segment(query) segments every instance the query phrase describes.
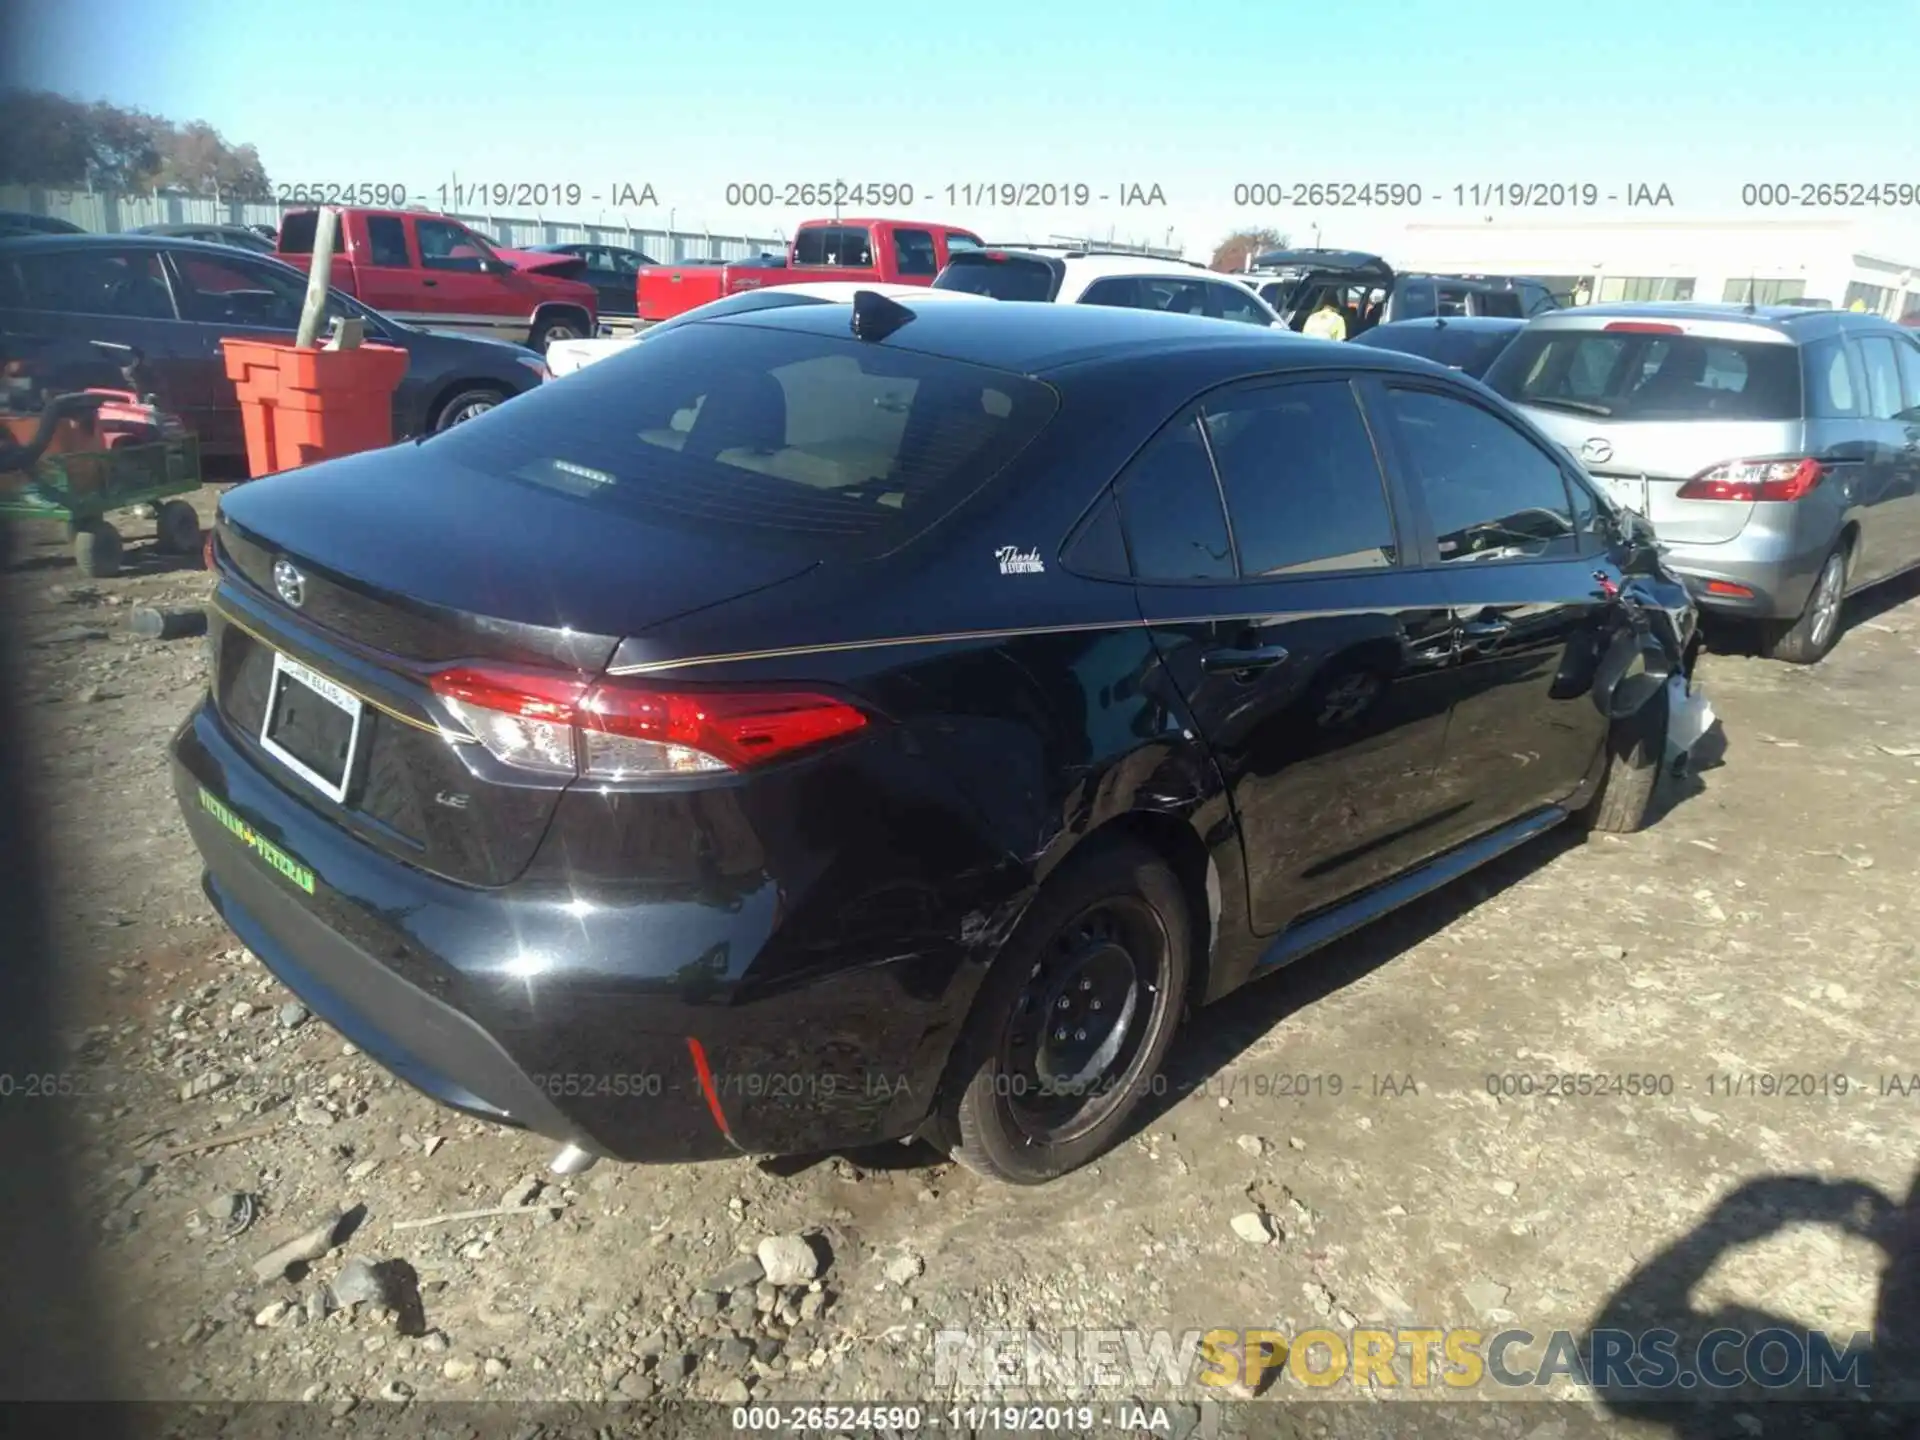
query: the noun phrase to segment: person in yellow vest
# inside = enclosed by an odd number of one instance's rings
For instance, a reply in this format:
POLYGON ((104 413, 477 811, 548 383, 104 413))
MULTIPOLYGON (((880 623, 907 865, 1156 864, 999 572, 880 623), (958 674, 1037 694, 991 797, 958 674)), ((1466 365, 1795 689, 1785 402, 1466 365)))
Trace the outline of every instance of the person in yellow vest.
POLYGON ((1320 306, 1311 314, 1303 327, 1302 333, 1308 336, 1339 341, 1345 340, 1347 333, 1346 321, 1334 291, 1328 291, 1324 295, 1320 306))

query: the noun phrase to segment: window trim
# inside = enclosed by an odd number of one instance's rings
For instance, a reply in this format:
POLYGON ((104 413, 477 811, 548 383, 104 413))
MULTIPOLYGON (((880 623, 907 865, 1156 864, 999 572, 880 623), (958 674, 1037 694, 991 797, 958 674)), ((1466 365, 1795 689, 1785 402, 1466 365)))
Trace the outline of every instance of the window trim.
MULTIPOLYGON (((1600 515, 1612 513, 1593 489, 1571 474, 1565 461, 1515 419, 1502 413, 1463 385, 1451 385, 1438 376, 1392 374, 1370 377, 1368 403, 1379 405, 1379 423, 1389 434, 1397 482, 1418 530, 1418 563, 1407 563, 1398 568, 1456 575, 1463 573, 1459 565, 1440 556, 1434 524, 1418 474, 1391 408, 1390 390, 1399 389, 1427 392, 1474 407, 1507 428, 1550 462, 1565 488, 1578 483, 1584 487, 1600 515)), ((1484 563, 1502 567, 1564 564, 1587 559, 1597 552, 1588 549, 1580 532, 1575 530, 1576 547, 1573 553, 1513 557, 1484 563)), ((1566 497, 1570 522, 1578 524, 1570 492, 1566 497)))
POLYGON ((1395 574, 1434 567, 1412 561, 1411 556, 1426 557, 1425 516, 1409 511, 1395 454, 1384 439, 1367 390, 1380 383, 1378 373, 1362 369, 1315 369, 1241 375, 1214 385, 1181 405, 1120 463, 1068 526, 1054 554, 1062 569, 1082 579, 1167 588, 1238 588, 1395 574), (1209 401, 1220 395, 1332 381, 1347 385, 1372 446, 1394 535, 1395 559, 1389 566, 1252 575, 1243 574, 1237 533, 1210 435, 1199 419, 1209 401), (1181 423, 1196 424, 1214 479, 1216 496, 1227 532, 1234 573, 1231 577, 1156 578, 1139 576, 1120 494, 1121 482, 1150 447, 1181 423), (1119 577, 1077 568, 1068 562, 1068 554, 1088 526, 1096 520, 1102 504, 1115 504, 1130 574, 1119 577))
POLYGON ((1406 563, 1408 535, 1389 475, 1389 467, 1376 426, 1363 397, 1364 372, 1319 369, 1285 375, 1254 377, 1227 382, 1210 390, 1195 406, 1203 414, 1210 399, 1222 395, 1256 393, 1309 384, 1336 383, 1345 386, 1367 436, 1374 459, 1392 536, 1395 557, 1388 565, 1247 574, 1242 563, 1230 500, 1225 493, 1224 477, 1205 425, 1200 428, 1213 467, 1232 542, 1237 584, 1271 584, 1292 581, 1374 576, 1413 568, 1406 563))

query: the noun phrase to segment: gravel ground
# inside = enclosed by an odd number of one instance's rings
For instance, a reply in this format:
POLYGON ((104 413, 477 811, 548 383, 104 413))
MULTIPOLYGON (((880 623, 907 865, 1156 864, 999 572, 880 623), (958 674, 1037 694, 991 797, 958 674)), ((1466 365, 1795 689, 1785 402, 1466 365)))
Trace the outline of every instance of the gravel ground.
MULTIPOLYGON (((163 744, 204 686, 201 642, 138 640, 126 625, 132 606, 196 604, 206 576, 138 557, 126 576, 83 584, 50 531, 24 545, 5 581, 29 668, 29 738, 46 808, 70 1059, 59 1086, 117 1331, 112 1352, 126 1399, 317 1402, 300 1412, 349 1429, 446 1401, 631 1402, 628 1417, 691 1431, 677 1399, 964 1401, 1002 1394, 940 1372, 938 1331, 1396 1327, 1565 1329, 1787 1325, 1880 1335, 1879 1385, 1915 1361, 1896 1339, 1918 1259, 1876 1215, 1899 1213, 1920 1166, 1920 998, 1913 857, 1920 852, 1920 609, 1911 586, 1855 603, 1841 648, 1811 670, 1714 652, 1701 673, 1723 723, 1653 829, 1630 838, 1551 835, 1203 1017, 1175 1048, 1166 1095, 1136 1137, 1095 1166, 1035 1192, 994 1188, 918 1148, 769 1166, 747 1161, 546 1175, 549 1145, 453 1117, 395 1082, 296 1004, 212 917, 167 782, 163 744), (1560 1074, 1635 1077, 1590 1085, 1548 1095, 1560 1074)), ((1611 1413, 1613 1434, 1781 1434, 1782 1406, 1637 1416, 1561 1384, 1504 1404, 1422 1404, 1416 1428, 1382 1406, 1408 1390, 1305 1387, 1284 1376, 1257 1402, 1224 1413, 1196 1403, 1220 1391, 1167 1383, 1079 1391, 1088 1402, 1163 1404, 1169 1433, 1579 1435, 1611 1413)), ((1869 1433, 1859 1406, 1817 1433, 1869 1433)))

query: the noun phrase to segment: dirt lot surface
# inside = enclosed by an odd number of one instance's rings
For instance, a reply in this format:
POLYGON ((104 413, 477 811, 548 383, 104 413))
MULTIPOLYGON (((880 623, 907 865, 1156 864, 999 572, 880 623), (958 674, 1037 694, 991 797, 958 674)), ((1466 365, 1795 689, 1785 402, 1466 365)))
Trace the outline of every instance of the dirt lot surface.
MULTIPOLYGON (((121 1393, 155 1400, 303 1400, 349 1427, 411 1401, 935 1400, 1004 1395, 936 1364, 936 1332, 1117 1330, 1522 1327, 1542 1339, 1509 1362, 1536 1365, 1549 1331, 1666 1326, 1690 1337, 1718 1325, 1879 1332, 1878 1385, 1914 1359, 1894 1338, 1916 1260, 1886 1220, 1906 1204, 1920 1160, 1920 899, 1920 608, 1911 588, 1855 603, 1841 648, 1810 670, 1714 652, 1701 674, 1723 722, 1653 828, 1631 838, 1552 835, 1203 1017, 1176 1047, 1163 1102, 1134 1139, 1092 1168, 1036 1192, 993 1188, 927 1152, 902 1148, 805 1164, 596 1169, 569 1181, 545 1174, 549 1145, 458 1119, 395 1082, 298 1007, 212 917, 168 784, 163 744, 204 687, 201 641, 142 641, 126 625, 132 606, 197 604, 205 574, 135 561, 132 574, 84 583, 49 531, 21 549, 4 583, 30 674, 27 717, 50 841, 71 1058, 60 1079, 113 1321, 121 1393), (758 1277, 757 1243, 806 1236, 821 1274, 780 1287, 758 1277), (256 1261, 344 1212, 345 1221, 285 1274, 256 1261), (434 1219, 514 1204, 522 1214, 434 1219)), ((1229 1425, 1258 1434, 1448 1433, 1470 1411, 1478 1433, 1567 1437, 1612 1410, 1577 1387, 1478 1387, 1456 1418, 1430 1389, 1306 1385, 1285 1373, 1229 1425), (1428 1398, 1413 1428, 1374 1403, 1428 1398)), ((1041 1384, 1044 1395, 1163 1403, 1174 1435, 1215 1426, 1204 1385, 1129 1381, 1113 1389, 1041 1384)), ((1777 1406, 1620 1421, 1619 1434, 1775 1434, 1777 1406)), ((1818 1433, 1869 1433, 1866 1406, 1818 1433)))

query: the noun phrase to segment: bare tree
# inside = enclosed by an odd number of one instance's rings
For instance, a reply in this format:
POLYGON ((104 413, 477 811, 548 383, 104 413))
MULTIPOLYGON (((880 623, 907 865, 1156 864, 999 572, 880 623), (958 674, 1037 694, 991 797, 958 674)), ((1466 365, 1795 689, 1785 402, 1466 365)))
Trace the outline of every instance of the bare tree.
POLYGON ((1288 236, 1267 227, 1237 231, 1226 238, 1214 251, 1210 262, 1211 268, 1221 271, 1240 271, 1246 269, 1251 259, 1264 251, 1286 248, 1290 242, 1288 236))

